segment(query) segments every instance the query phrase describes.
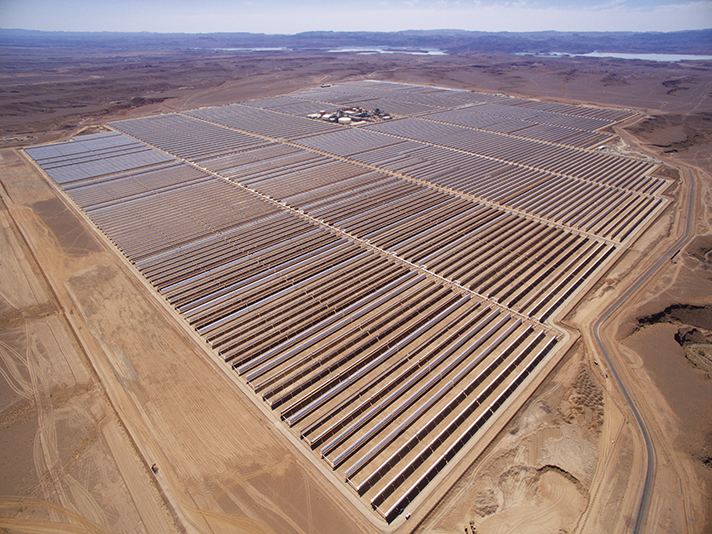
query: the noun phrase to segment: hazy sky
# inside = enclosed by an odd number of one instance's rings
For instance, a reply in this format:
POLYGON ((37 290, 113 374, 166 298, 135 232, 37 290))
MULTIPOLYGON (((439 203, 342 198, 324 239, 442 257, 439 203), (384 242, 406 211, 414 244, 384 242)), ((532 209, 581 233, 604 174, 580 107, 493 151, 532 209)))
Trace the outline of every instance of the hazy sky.
POLYGON ((85 31, 141 31, 202 33, 218 32, 295 33, 314 30, 357 31, 393 31, 409 29, 458 29, 492 31, 539 31, 548 30, 571 31, 669 31, 712 28, 712 0, 695 1, 679 0, 524 0, 514 1, 492 0, 192 0, 0 0, 0 27, 46 30, 85 31))

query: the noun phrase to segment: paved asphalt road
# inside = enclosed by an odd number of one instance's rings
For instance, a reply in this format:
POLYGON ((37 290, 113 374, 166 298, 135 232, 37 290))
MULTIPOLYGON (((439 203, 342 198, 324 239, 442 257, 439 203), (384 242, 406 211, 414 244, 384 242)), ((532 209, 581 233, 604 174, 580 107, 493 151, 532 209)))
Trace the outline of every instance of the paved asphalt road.
POLYGON ((633 534, 640 534, 646 521, 655 474, 656 463, 654 446, 647 428, 643 419, 614 365, 600 337, 600 327, 615 310, 619 308, 626 299, 651 277, 654 272, 665 262, 669 260, 682 246, 689 237, 692 225, 692 217, 695 194, 695 183, 692 172, 688 170, 691 184, 690 191, 690 198, 687 213, 687 223, 684 235, 673 245, 616 301, 606 311, 595 324, 593 331, 596 340, 611 372, 612 372, 626 400, 630 407, 643 435, 646 447, 647 457, 647 466, 644 486, 633 530, 633 534))

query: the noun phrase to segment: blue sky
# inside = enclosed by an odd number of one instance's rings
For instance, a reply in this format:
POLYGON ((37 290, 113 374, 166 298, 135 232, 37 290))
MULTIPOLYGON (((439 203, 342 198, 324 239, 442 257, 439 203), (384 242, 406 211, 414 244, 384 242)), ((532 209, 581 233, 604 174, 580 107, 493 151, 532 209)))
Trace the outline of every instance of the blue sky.
POLYGON ((679 0, 570 0, 566 1, 534 0, 503 1, 495 0, 201 0, 0 0, 0 27, 46 30, 81 31, 143 31, 200 33, 219 32, 292 33, 316 30, 355 31, 393 31, 411 29, 457 29, 491 31, 671 31, 712 28, 712 0, 693 1, 679 0))

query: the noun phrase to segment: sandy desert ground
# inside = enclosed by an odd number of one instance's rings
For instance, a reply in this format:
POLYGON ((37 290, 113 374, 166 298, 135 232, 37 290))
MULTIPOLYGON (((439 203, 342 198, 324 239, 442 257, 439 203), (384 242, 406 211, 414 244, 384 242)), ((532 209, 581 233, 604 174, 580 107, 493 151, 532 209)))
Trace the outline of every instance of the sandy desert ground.
POLYGON ((711 186, 712 164, 712 64, 701 62, 674 64, 587 58, 531 58, 499 54, 439 57, 334 55, 311 53, 196 53, 94 52, 78 57, 60 49, 53 58, 37 51, 16 49, 3 56, 0 80, 0 274, 0 402, 0 526, 10 532, 475 532, 630 532, 642 487, 646 451, 638 427, 594 340, 593 327, 598 317, 682 235, 691 216, 693 236, 601 326, 602 336, 651 433, 655 447, 656 476, 645 532, 708 532, 712 524, 712 341, 711 186), (664 160, 676 202, 568 315, 564 326, 582 332, 579 341, 482 455, 466 457, 471 464, 462 477, 448 479, 447 493, 427 500, 418 513, 387 526, 350 493, 336 489, 324 467, 302 455, 289 435, 244 394, 238 381, 65 197, 32 166, 18 147, 64 139, 110 120, 281 94, 317 84, 367 78, 505 93, 533 98, 635 109, 641 114, 622 129, 612 149, 664 160), (692 214, 687 212, 691 175, 697 185, 692 214))

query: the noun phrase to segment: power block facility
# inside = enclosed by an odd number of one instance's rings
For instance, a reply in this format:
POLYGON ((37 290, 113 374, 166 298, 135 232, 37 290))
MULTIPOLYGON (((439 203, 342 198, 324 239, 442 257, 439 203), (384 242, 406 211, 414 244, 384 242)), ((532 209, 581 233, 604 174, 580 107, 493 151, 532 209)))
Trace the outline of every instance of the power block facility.
POLYGON ((654 175, 656 163, 595 150, 612 136, 601 129, 632 116, 632 112, 543 102, 441 88, 363 81, 314 88, 279 97, 109 123, 110 132, 76 137, 68 142, 28 148, 26 152, 84 213, 292 433, 343 481, 343 490, 354 492, 389 523, 424 498, 489 429, 502 428, 504 408, 522 405, 529 390, 563 354, 565 333, 554 324, 671 202, 664 194, 670 183, 654 175), (389 120, 330 121, 313 119, 343 109, 377 110, 389 120))

